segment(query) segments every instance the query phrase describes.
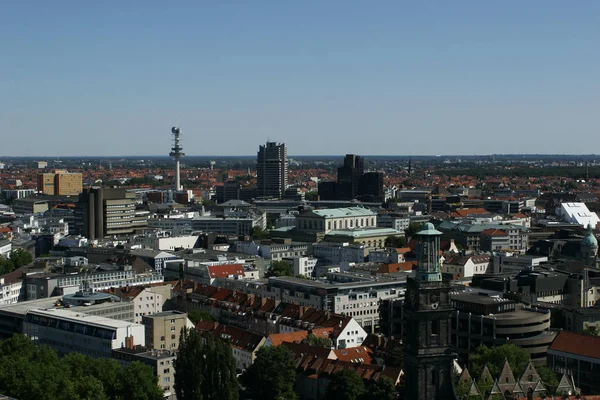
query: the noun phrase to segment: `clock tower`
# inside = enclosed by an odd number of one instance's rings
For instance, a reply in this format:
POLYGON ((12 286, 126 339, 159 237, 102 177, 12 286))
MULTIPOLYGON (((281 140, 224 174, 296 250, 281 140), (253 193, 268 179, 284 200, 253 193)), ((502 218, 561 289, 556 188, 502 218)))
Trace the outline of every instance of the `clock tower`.
POLYGON ((442 280, 440 265, 440 240, 441 232, 437 231, 431 223, 426 223, 421 231, 416 234, 419 238, 417 247, 418 265, 415 278, 408 278, 404 312, 405 323, 403 340, 404 348, 405 398, 413 400, 437 400, 456 399, 452 377, 453 362, 455 357, 454 350, 451 340, 451 316, 452 310, 449 299, 450 285, 442 280))

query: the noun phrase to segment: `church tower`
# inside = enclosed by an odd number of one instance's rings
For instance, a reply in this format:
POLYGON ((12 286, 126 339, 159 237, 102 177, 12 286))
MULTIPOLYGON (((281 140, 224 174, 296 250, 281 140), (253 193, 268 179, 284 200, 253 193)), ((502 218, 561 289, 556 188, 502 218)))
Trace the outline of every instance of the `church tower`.
POLYGON ((418 238, 418 266, 415 278, 408 278, 404 310, 405 324, 403 341, 404 345, 405 398, 413 400, 439 400, 456 399, 453 382, 453 363, 455 356, 451 338, 451 316, 452 310, 449 297, 450 285, 442 280, 440 265, 440 240, 441 232, 437 231, 431 223, 426 223, 421 231, 416 234, 418 238))
POLYGON ((581 254, 583 260, 587 266, 592 267, 596 267, 596 261, 598 253, 598 242, 593 232, 592 224, 590 223, 587 228, 587 234, 582 240, 580 244, 581 254))

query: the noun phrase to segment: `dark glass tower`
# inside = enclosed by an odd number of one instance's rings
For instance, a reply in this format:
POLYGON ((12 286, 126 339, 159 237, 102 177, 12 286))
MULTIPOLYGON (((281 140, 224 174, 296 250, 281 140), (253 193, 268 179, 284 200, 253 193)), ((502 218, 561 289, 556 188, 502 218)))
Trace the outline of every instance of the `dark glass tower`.
POLYGON ((288 167, 287 150, 284 143, 278 144, 274 142, 267 142, 266 145, 261 145, 257 154, 257 191, 256 195, 259 197, 270 197, 281 198, 287 186, 288 176, 288 167))
POLYGON ((431 223, 426 223, 421 231, 417 233, 419 239, 418 248, 418 267, 415 278, 408 278, 404 313, 405 323, 404 335, 405 391, 405 398, 413 400, 439 400, 456 399, 452 378, 453 361, 455 356, 451 342, 451 316, 452 310, 449 299, 450 285, 442 280, 440 266, 440 240, 441 232, 437 231, 431 223))

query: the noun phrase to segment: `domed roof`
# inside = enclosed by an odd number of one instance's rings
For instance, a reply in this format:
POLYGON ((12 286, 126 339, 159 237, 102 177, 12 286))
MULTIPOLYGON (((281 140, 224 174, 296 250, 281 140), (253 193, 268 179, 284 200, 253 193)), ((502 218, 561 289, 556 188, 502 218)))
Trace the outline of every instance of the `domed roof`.
POLYGON ((598 242, 592 230, 592 228, 591 224, 587 226, 589 227, 588 228, 586 236, 582 239, 581 244, 582 247, 598 247, 598 242))
POLYGON ((422 236, 431 236, 440 235, 443 233, 437 230, 436 230, 433 224, 429 222, 428 222, 423 225, 423 226, 422 230, 416 233, 417 235, 422 236))

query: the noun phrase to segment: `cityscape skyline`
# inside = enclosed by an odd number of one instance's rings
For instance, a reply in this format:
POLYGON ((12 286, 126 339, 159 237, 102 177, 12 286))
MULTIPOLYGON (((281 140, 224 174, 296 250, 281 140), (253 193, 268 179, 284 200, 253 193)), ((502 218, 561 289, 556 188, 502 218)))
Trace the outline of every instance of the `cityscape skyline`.
POLYGON ((185 1, 173 6, 150 1, 143 7, 119 3, 85 4, 66 2, 51 4, 6 4, 0 17, 0 39, 6 59, 0 84, 0 131, 5 138, 0 156, 36 156, 43 152, 50 156, 143 156, 164 154, 170 140, 169 127, 182 126, 188 155, 251 155, 257 143, 272 141, 286 143, 292 154, 313 155, 347 153, 381 155, 531 153, 588 154, 598 121, 600 56, 598 51, 600 3, 583 1, 575 7, 558 1, 492 4, 472 2, 409 4, 382 2, 378 8, 365 3, 332 1, 325 4, 305 4, 258 2, 250 4, 200 4, 185 1))

